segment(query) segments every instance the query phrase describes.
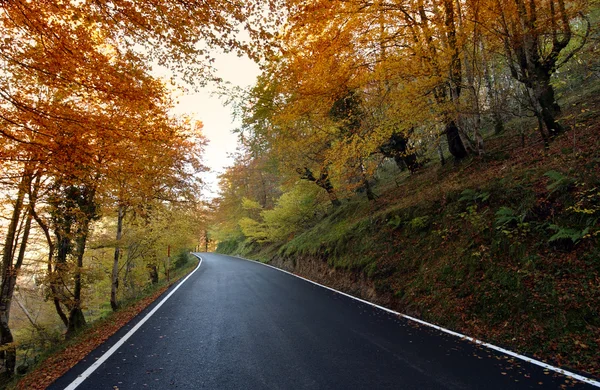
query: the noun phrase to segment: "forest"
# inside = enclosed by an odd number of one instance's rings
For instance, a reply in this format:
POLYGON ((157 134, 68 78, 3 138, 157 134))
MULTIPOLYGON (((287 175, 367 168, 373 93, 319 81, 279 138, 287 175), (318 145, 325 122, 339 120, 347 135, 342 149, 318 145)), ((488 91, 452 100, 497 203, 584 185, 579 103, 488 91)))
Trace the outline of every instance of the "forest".
POLYGON ((0 311, 0 383, 14 381, 41 364, 54 345, 77 338, 92 325, 144 297, 194 266, 188 252, 215 245, 218 252, 240 255, 275 265, 400 311, 574 369, 600 376, 600 161, 598 136, 600 123, 600 2, 596 0, 325 0, 213 1, 133 0, 10 0, 1 3, 0 133, 2 240, 0 311), (234 162, 220 177, 218 197, 206 201, 203 153, 210 146, 202 133, 202 123, 171 113, 183 84, 197 88, 218 84, 241 122, 234 162), (250 89, 231 88, 215 75, 213 49, 249 57, 260 65, 261 74, 250 89), (158 77, 151 71, 159 64, 173 73, 172 79, 158 77))
POLYGON ((220 195, 213 203, 211 234, 218 242, 218 251, 263 261, 396 310, 549 361, 598 375, 600 343, 599 161, 598 145, 599 39, 598 1, 510 0, 314 1, 286 1, 277 17, 284 21, 274 38, 264 44, 268 58, 255 85, 232 97, 242 124, 237 130, 241 145, 230 168, 220 178, 220 195))
POLYGON ((188 253, 200 244, 204 229, 204 206, 199 197, 205 187, 199 174, 207 170, 202 159, 206 144, 201 123, 172 113, 179 87, 176 80, 184 79, 199 86, 213 78, 207 47, 222 47, 242 51, 242 45, 232 43, 228 37, 249 14, 238 3, 210 13, 211 5, 193 9, 170 1, 14 1, 2 2, 0 12, 1 43, 0 48, 0 133, 2 245, 0 300, 0 387, 40 363, 42 357, 63 341, 75 338, 90 324, 146 296, 193 264, 188 253), (171 80, 153 75, 152 68, 159 63, 175 75, 171 80), (196 22, 183 25, 181 21, 192 18, 196 22))

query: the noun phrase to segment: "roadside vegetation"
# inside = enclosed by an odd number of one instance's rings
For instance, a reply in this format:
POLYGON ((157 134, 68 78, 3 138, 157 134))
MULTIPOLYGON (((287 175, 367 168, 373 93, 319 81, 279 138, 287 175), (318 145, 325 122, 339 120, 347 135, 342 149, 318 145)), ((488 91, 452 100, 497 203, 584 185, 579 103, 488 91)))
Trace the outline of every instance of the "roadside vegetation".
POLYGON ((37 365, 48 350, 79 336, 88 326, 153 291, 176 270, 187 267, 187 253, 202 242, 204 206, 199 197, 204 185, 199 175, 207 170, 201 158, 206 144, 201 123, 172 113, 181 78, 200 85, 213 78, 206 47, 225 47, 229 50, 243 50, 230 36, 236 24, 250 16, 239 4, 221 8, 218 15, 208 12, 209 3, 192 10, 184 4, 177 5, 169 1, 104 2, 88 1, 36 2, 16 0, 0 4, 0 30, 3 38, 0 47, 0 203, 1 258, 0 263, 0 388, 37 365), (158 62, 178 75, 170 79, 156 77, 151 65, 158 62))
MULTIPOLYGON (((92 319, 89 326, 83 329, 67 341, 58 339, 53 344, 42 351, 28 351, 30 355, 35 357, 35 361, 29 361, 26 375, 16 375, 11 382, 5 384, 7 389, 21 389, 26 390, 45 389, 57 379, 104 342, 122 327, 127 324, 163 294, 169 287, 177 282, 197 266, 197 259, 186 253, 178 257, 177 265, 172 271, 169 279, 162 279, 158 283, 148 286, 134 298, 123 302, 119 310, 115 312, 106 309, 105 314, 92 319)), ((35 343, 29 345, 36 347, 35 343)))
POLYGON ((402 172, 391 162, 380 167, 371 185, 377 199, 369 201, 363 193, 342 200, 340 207, 332 208, 326 196, 303 182, 296 183, 291 192, 285 192, 273 208, 260 211, 246 200, 239 212, 250 216, 240 218, 238 231, 219 242, 218 252, 241 255, 276 265, 434 323, 562 365, 599 375, 600 321, 600 153, 600 108, 597 90, 587 90, 581 101, 565 111, 578 118, 585 103, 586 119, 577 122, 577 130, 560 135, 546 151, 541 147, 532 122, 515 121, 516 128, 509 123, 503 135, 486 138, 488 151, 485 157, 472 157, 458 164, 431 162, 415 175, 402 172), (526 147, 506 147, 507 141, 519 142, 521 126, 527 127, 526 147), (260 223, 250 221, 251 215, 258 216, 260 223), (289 205, 290 197, 296 197, 294 205, 289 205))
POLYGON ((600 76, 598 64, 598 3, 568 2, 567 8, 550 8, 551 2, 534 2, 537 8, 520 13, 518 0, 498 9, 487 2, 434 2, 412 2, 404 8, 382 3, 345 2, 329 6, 296 4, 285 34, 277 44, 282 57, 268 67, 240 106, 243 126, 238 130, 242 144, 235 163, 221 177, 221 196, 216 200, 212 236, 219 240, 218 252, 237 254, 269 263, 417 317, 560 365, 600 376, 600 230, 600 76), (538 64, 548 77, 543 92, 532 78, 538 64))

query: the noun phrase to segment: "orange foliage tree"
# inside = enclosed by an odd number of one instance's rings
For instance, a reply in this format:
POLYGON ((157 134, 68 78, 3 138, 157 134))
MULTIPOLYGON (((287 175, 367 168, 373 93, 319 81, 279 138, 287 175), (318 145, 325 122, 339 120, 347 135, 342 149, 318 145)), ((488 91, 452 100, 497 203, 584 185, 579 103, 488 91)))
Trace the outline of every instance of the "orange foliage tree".
POLYGON ((534 0, 529 1, 517 0, 508 3, 496 0, 483 2, 481 9, 486 15, 480 19, 480 23, 485 26, 491 38, 495 38, 502 49, 506 58, 512 76, 525 86, 532 109, 538 120, 540 133, 546 146, 551 139, 564 130, 562 125, 556 120, 560 110, 551 81, 552 75, 584 46, 591 29, 589 22, 586 17, 589 5, 588 1, 572 0, 552 0, 548 1, 534 0))
POLYGON ((256 7, 241 1, 215 4, 209 2, 135 1, 16 1, 2 2, 0 12, 0 61, 3 67, 0 83, 0 156, 2 162, 3 192, 14 195, 8 206, 12 211, 3 250, 0 308, 0 371, 11 376, 15 367, 15 347, 9 325, 11 301, 32 221, 36 220, 48 243, 48 287, 56 308, 70 335, 84 323, 81 300, 83 256, 91 222, 101 215, 103 202, 112 197, 128 202, 124 193, 136 192, 140 198, 156 196, 177 200, 192 193, 198 184, 196 173, 204 169, 199 158, 205 141, 189 122, 175 120, 168 115, 171 104, 166 86, 149 75, 149 61, 156 61, 168 66, 183 78, 200 83, 212 79, 210 47, 252 53, 252 48, 237 38, 238 30, 245 27, 252 36, 258 33, 245 24, 258 12, 256 7))

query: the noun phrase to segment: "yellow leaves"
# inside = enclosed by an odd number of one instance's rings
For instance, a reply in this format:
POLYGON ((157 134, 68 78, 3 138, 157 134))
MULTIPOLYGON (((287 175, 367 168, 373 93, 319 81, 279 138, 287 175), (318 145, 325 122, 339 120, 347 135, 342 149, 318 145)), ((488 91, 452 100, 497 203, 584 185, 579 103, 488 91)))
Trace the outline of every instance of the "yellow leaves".
MULTIPOLYGON (((243 234, 250 239, 257 242, 284 242, 303 230, 311 221, 325 213, 328 202, 323 190, 313 184, 303 181, 295 182, 290 190, 282 194, 273 208, 261 211, 259 215, 239 218, 239 225, 243 234)), ((244 198, 245 202, 258 203, 244 198)))
POLYGON ((245 197, 243 198, 242 199, 242 208, 245 210, 250 211, 261 210, 262 206, 256 201, 245 197))
POLYGON ((239 220, 239 225, 244 235, 254 241, 259 242, 264 242, 268 237, 266 230, 262 224, 248 217, 244 217, 239 220))
MULTIPOLYGON (((112 191, 119 183, 128 182, 136 196, 153 197, 159 192, 167 199, 179 198, 199 185, 193 175, 206 168, 200 162, 205 141, 201 133, 201 124, 172 118, 169 112, 172 106, 168 91, 163 83, 150 76, 145 55, 135 51, 133 38, 149 37, 161 31, 141 31, 138 26, 130 30, 118 20, 121 16, 130 22, 139 15, 135 3, 153 7, 148 1, 116 1, 111 4, 84 0, 57 3, 52 1, 6 2, 0 15, 0 30, 5 38, 0 50, 0 61, 3 66, 3 79, 0 85, 0 115, 7 125, 1 136, 2 143, 12 145, 1 149, 0 156, 5 159, 29 158, 43 165, 47 176, 66 180, 92 182, 100 190, 100 196, 112 191), (119 7, 126 13, 117 17, 112 13, 119 7)), ((154 14, 145 14, 144 24, 162 16, 154 14)), ((157 2, 157 7, 168 2, 157 2)))

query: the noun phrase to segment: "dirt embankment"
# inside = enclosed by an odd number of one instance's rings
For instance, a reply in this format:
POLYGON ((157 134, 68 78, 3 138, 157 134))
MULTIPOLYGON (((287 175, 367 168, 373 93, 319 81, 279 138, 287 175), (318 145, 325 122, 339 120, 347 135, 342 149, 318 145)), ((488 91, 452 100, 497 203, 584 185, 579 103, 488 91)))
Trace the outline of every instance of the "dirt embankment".
POLYGON ((368 278, 363 272, 353 271, 331 267, 327 262, 320 258, 313 256, 304 256, 300 258, 295 258, 276 256, 268 263, 271 265, 332 288, 336 289, 359 298, 396 310, 398 310, 400 305, 391 294, 378 292, 373 281, 368 278))

